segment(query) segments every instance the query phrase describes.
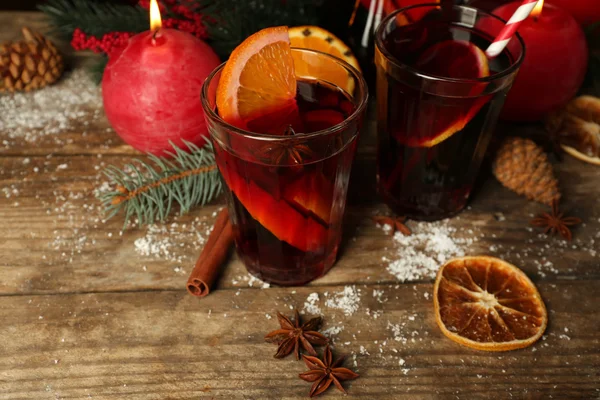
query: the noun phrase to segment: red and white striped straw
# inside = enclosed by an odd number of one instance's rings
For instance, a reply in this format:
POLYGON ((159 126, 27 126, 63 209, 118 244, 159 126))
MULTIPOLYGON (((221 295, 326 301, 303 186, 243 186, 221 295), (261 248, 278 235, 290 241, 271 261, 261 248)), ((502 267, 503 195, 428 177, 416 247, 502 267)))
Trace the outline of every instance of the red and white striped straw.
POLYGON ((526 19, 538 2, 538 0, 524 0, 511 17, 495 39, 490 45, 485 52, 488 58, 494 58, 502 52, 518 28, 522 21, 526 19))

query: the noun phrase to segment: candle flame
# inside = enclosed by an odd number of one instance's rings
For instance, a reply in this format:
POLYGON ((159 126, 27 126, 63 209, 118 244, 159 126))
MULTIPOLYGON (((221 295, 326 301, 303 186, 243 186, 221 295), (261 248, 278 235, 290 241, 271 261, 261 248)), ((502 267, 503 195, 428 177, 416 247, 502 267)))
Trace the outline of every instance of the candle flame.
POLYGON ((539 0, 533 10, 532 10, 530 15, 533 17, 537 17, 541 14, 544 2, 544 0, 539 0))
POLYGON ((153 32, 161 28, 162 24, 162 22, 160 12, 158 5, 157 0, 151 0, 150 3, 150 28, 153 32))

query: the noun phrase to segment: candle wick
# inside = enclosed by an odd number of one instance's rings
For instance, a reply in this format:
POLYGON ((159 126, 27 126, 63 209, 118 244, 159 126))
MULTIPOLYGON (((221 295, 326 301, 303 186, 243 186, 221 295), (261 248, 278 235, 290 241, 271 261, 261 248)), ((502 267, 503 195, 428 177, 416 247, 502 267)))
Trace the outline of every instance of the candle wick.
POLYGON ((152 39, 152 43, 155 44, 157 35, 160 29, 161 28, 157 29, 156 29, 153 34, 152 39))

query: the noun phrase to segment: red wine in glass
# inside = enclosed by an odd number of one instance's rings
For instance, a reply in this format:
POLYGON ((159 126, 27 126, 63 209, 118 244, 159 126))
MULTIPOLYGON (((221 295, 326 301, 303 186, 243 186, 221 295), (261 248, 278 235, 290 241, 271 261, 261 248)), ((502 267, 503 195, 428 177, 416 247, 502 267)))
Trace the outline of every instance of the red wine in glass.
POLYGON ((456 6, 449 11, 428 6, 411 8, 392 15, 384 21, 378 33, 376 54, 377 74, 378 141, 378 188, 385 201, 399 214, 422 220, 436 220, 454 215, 465 207, 489 143, 499 113, 518 66, 515 60, 521 55, 512 47, 490 61, 483 53, 494 37, 479 29, 487 26, 485 18, 478 20, 472 28, 464 26, 465 17, 462 13, 470 10, 456 6), (464 22, 454 24, 453 18, 464 22))
POLYGON ((349 174, 356 147, 356 139, 360 124, 359 120, 341 126, 357 109, 349 95, 340 88, 315 80, 297 80, 297 113, 284 124, 275 116, 255 121, 252 130, 256 132, 273 132, 283 125, 287 125, 280 139, 235 137, 227 146, 215 145, 216 160, 229 191, 228 200, 238 253, 249 271, 264 281, 284 285, 301 285, 323 275, 334 264, 340 240, 349 174))

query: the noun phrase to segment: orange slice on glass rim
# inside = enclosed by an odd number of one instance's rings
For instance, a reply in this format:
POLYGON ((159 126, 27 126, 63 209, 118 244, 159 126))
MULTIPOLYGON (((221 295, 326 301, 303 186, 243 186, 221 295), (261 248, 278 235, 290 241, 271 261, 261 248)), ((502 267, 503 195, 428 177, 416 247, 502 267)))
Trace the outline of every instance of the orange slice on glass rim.
MULTIPOLYGON (((486 87, 485 83, 473 83, 469 92, 464 93, 464 97, 456 99, 454 106, 443 105, 421 102, 418 120, 414 123, 412 132, 403 132, 399 140, 404 144, 413 147, 432 147, 447 139, 465 127, 489 99, 489 96, 479 96, 486 87)), ((415 66, 418 70, 427 74, 444 78, 465 79, 476 79, 489 76, 489 67, 487 57, 483 51, 471 42, 460 40, 447 40, 436 44, 425 51, 418 59, 415 66)))
MULTIPOLYGON (((255 132, 269 134, 282 134, 299 116, 296 101, 296 70, 292 55, 287 27, 275 27, 262 30, 249 37, 233 51, 222 72, 217 89, 217 109, 221 118, 231 125, 255 132)), ((227 170, 226 164, 221 172, 227 185, 254 219, 279 239, 303 251, 320 251, 327 242, 327 226, 331 201, 325 192, 300 193, 301 190, 318 190, 323 184, 307 177, 285 193, 285 199, 265 189, 268 185, 260 182, 256 176, 240 176, 236 170, 227 170), (318 216, 320 220, 313 218, 311 214, 318 216)), ((240 140, 232 135, 229 143, 236 153, 253 160, 255 149, 248 148, 256 143, 249 140, 240 140)))
POLYGON ((545 331, 547 324, 547 312, 538 290, 528 277, 519 268, 494 257, 480 256, 454 259, 442 266, 438 272, 434 286, 434 305, 437 324, 446 336, 457 343, 479 350, 494 351, 506 351, 526 347, 537 341, 545 331))
MULTIPOLYGON (((290 43, 292 47, 309 49, 318 51, 332 55, 345 61, 356 69, 360 71, 360 67, 350 48, 337 37, 328 31, 317 26, 299 26, 289 28, 290 43)), ((354 87, 354 80, 345 69, 327 59, 315 57, 308 57, 301 54, 293 53, 297 75, 305 77, 318 76, 319 80, 326 81, 331 83, 343 89, 348 93, 352 94, 354 87)))
POLYGON ((237 127, 254 131, 273 134, 282 133, 297 113, 296 96, 296 78, 287 26, 264 29, 250 36, 234 49, 221 74, 216 96, 218 112, 222 119, 237 127))

